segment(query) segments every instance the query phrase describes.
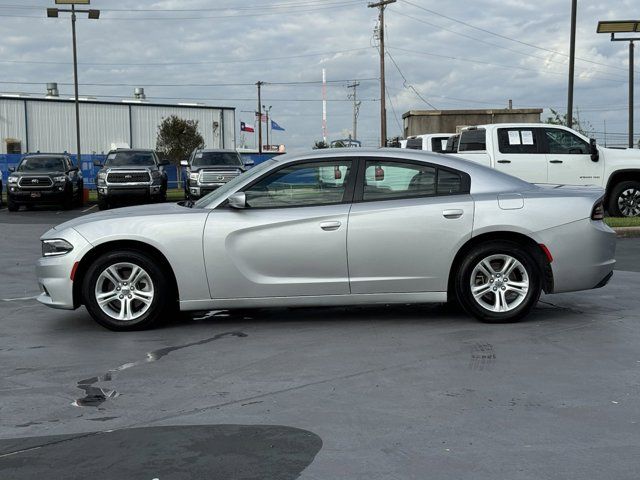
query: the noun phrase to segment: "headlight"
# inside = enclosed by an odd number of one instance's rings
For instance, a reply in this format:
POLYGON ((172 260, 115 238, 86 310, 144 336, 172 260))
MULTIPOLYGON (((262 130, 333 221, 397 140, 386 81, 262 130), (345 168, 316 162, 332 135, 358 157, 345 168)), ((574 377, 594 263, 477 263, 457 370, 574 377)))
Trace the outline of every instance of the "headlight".
POLYGON ((194 172, 189 174, 189 179, 195 181, 197 181, 199 177, 199 173, 198 172, 194 172))
POLYGON ((63 175, 64 176, 57 176, 53 178, 54 182, 61 183, 65 182, 67 179, 67 177, 63 175))
POLYGON ((156 170, 152 171, 151 172, 151 176, 153 179, 157 179, 161 177, 162 176, 160 171, 156 170))
POLYGON ((73 250, 73 246, 65 240, 61 239, 50 239, 42 241, 42 254, 44 257, 64 255, 73 250))
POLYGON ((8 177, 8 183, 11 184, 17 184, 18 182, 18 177, 13 176, 9 176, 11 177, 8 177))
POLYGON ((104 185, 106 181, 107 173, 105 172, 99 172, 97 176, 97 178, 98 184, 103 185, 104 185))

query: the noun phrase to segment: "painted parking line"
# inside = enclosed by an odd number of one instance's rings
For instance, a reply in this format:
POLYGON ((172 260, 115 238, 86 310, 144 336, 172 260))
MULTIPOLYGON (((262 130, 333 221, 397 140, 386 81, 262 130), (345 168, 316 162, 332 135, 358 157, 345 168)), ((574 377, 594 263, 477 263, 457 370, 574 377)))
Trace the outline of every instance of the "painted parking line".
POLYGON ((97 207, 97 205, 94 205, 84 210, 82 210, 82 214, 83 213, 87 212, 97 207))
POLYGON ((33 295, 35 296, 21 297, 16 298, 0 299, 5 302, 22 301, 37 299, 38 295, 33 295))

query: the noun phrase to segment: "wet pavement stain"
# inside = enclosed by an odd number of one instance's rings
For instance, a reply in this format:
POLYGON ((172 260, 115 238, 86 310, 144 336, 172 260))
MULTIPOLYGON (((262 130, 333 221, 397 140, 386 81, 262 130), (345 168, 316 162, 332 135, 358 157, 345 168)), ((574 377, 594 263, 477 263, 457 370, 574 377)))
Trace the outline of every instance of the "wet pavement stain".
POLYGON ((82 398, 76 399, 71 405, 81 407, 98 407, 107 400, 118 397, 120 394, 115 390, 97 387, 93 385, 100 382, 109 382, 113 380, 114 374, 143 364, 155 362, 175 351, 196 346, 207 344, 225 337, 232 337, 243 338, 249 336, 242 332, 235 331, 222 333, 209 338, 177 346, 167 347, 155 350, 147 353, 145 359, 134 362, 125 363, 103 374, 78 381, 77 388, 81 389, 85 394, 82 398))
POLYGON ((489 344, 475 344, 472 350, 469 368, 473 370, 483 370, 491 368, 495 362, 496 356, 493 345, 489 344))

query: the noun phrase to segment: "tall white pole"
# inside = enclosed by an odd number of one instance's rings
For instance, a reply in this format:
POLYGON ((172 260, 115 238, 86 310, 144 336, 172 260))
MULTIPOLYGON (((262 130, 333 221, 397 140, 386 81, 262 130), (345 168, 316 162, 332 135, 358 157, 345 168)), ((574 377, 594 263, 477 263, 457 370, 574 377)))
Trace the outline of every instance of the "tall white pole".
POLYGON ((327 143, 327 100, 326 77, 326 69, 322 68, 322 95, 323 99, 322 108, 322 126, 323 142, 327 143))

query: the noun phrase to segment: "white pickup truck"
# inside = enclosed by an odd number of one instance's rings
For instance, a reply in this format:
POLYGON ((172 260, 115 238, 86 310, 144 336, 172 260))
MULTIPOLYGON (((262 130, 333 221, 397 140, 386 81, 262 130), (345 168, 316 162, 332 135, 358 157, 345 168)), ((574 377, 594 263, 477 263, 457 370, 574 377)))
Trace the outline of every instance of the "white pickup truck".
POLYGON ((403 148, 441 153, 446 152, 447 140, 455 134, 447 133, 442 133, 440 134, 427 134, 412 136, 400 141, 400 147, 403 148))
POLYGON ((597 185, 606 189, 605 203, 611 216, 640 217, 640 150, 608 148, 597 145, 594 139, 590 139, 573 130, 563 126, 536 123, 538 124, 491 124, 464 128, 461 132, 457 147, 451 154, 483 164, 533 183, 569 184, 574 185, 597 185))

